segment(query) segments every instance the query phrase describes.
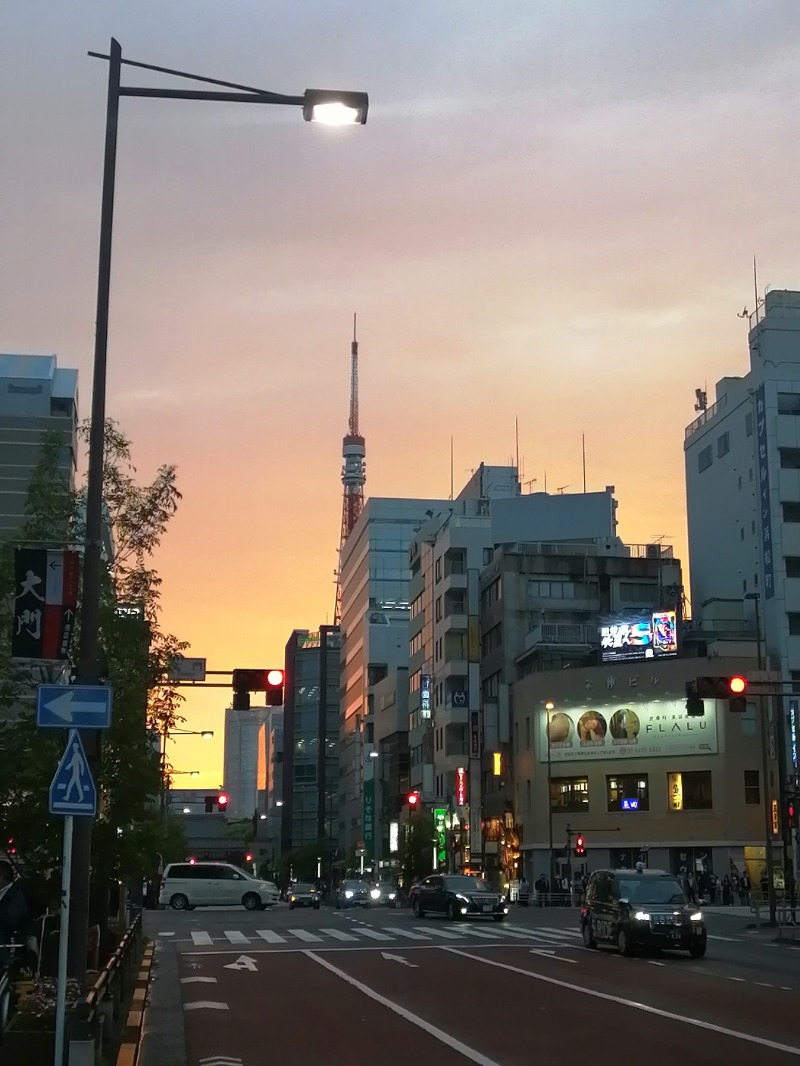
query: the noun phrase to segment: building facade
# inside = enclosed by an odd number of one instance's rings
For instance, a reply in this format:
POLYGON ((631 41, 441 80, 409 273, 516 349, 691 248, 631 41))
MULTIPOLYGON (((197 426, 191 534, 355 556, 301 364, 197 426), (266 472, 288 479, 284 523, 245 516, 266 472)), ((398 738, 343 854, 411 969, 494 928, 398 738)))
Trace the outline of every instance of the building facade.
POLYGON ((76 369, 58 368, 56 356, 0 354, 0 535, 18 528, 24 520, 26 496, 30 478, 39 458, 43 434, 55 431, 62 444, 59 465, 66 487, 74 490, 78 449, 78 373, 76 369))
POLYGON ((341 638, 338 626, 320 626, 319 631, 295 630, 286 644, 283 736, 281 828, 281 854, 285 855, 313 845, 318 845, 323 870, 328 871, 334 859, 338 821, 337 804, 339 769, 339 682, 341 638))
POLYGON ((345 861, 349 861, 359 844, 365 844, 364 819, 365 782, 370 753, 374 748, 374 723, 373 710, 375 686, 399 667, 408 665, 409 574, 408 549, 415 532, 426 518, 451 507, 451 500, 370 498, 344 546, 340 559, 342 592, 340 702, 340 771, 338 795, 338 839, 345 861))
POLYGON ((701 393, 699 416, 686 429, 684 442, 693 617, 702 619, 708 601, 744 599, 770 668, 779 672, 785 694, 769 698, 769 729, 783 757, 779 762, 783 837, 787 858, 793 853, 797 872, 800 851, 785 820, 786 794, 798 788, 798 696, 792 695, 800 686, 800 291, 773 290, 750 318, 748 371, 742 377, 727 377, 717 382, 715 402, 709 407, 701 393))
POLYGON ((259 749, 264 737, 263 730, 271 709, 265 706, 242 709, 226 708, 224 724, 223 788, 229 798, 228 815, 234 818, 251 818, 259 806, 259 765, 263 765, 263 757, 259 749))

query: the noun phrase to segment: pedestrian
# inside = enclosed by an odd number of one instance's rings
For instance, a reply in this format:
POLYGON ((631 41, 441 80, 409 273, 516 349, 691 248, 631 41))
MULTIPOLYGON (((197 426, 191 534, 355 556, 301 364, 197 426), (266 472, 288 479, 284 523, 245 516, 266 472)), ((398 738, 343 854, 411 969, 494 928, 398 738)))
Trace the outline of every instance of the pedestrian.
POLYGON ((688 899, 693 905, 697 905, 697 889, 696 880, 694 874, 690 871, 687 875, 685 885, 686 883, 686 891, 688 899))
POLYGON ((12 865, 6 861, 0 861, 0 947, 13 943, 15 935, 23 933, 28 916, 28 908, 24 893, 16 882, 12 865))
POLYGON ((518 889, 518 903, 523 906, 527 907, 529 903, 530 888, 524 874, 520 877, 518 889))
POLYGON ((534 886, 536 893, 536 903, 538 907, 543 907, 545 904, 545 899, 548 887, 546 877, 542 874, 536 879, 534 886))
POLYGON ((731 885, 731 881, 727 873, 722 880, 722 902, 723 906, 729 906, 731 903, 732 894, 731 885))
POLYGON ((748 873, 746 870, 743 874, 739 884, 741 905, 745 906, 749 906, 750 898, 751 885, 748 873))

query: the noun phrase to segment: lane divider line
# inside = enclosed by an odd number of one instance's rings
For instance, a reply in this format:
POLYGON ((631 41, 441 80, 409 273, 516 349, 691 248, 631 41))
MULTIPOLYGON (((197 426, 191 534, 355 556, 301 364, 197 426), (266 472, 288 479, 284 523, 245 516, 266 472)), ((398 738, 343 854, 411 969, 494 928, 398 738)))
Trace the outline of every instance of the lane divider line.
POLYGON ((425 1032, 479 1066, 500 1066, 500 1064, 460 1041, 419 1016, 380 994, 311 951, 302 952, 310 959, 361 992, 368 997, 384 1006, 396 1014, 425 1032))
POLYGON ((483 964, 500 968, 526 977, 631 1009, 737 1039, 800 1057, 800 1047, 787 1045, 782 1043, 675 1013, 642 1003, 635 1002, 607 993, 554 978, 532 971, 491 959, 473 955, 463 950, 442 945, 438 950, 452 953, 483 964))

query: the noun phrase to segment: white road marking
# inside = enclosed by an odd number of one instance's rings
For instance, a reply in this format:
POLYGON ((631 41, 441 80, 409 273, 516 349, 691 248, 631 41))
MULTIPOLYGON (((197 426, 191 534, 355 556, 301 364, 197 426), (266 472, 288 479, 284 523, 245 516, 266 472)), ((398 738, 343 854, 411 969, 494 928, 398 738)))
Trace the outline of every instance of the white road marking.
POLYGON ((158 933, 157 932, 157 936, 164 937, 171 937, 176 935, 174 931, 166 932, 168 931, 163 931, 158 933))
POLYGON ((271 930, 256 930, 256 934, 267 943, 286 943, 285 938, 271 930))
POLYGON ((181 984, 204 983, 213 984, 217 983, 217 979, 215 977, 195 976, 181 978, 181 984))
POLYGON ((385 927, 386 931, 402 937, 414 940, 429 940, 431 937, 414 932, 408 929, 397 927, 385 927))
POLYGON ((501 1066, 496 1061, 491 1059, 389 999, 381 995, 311 951, 304 951, 306 956, 371 999, 383 1005, 402 1018, 426 1032, 467 1059, 482 1066, 501 1066))
POLYGON ((208 932, 200 931, 191 931, 191 937, 195 946, 212 946, 213 940, 208 932))
POLYGON ((570 964, 577 964, 577 961, 566 957, 557 955, 554 948, 542 949, 532 948, 529 953, 550 959, 554 961, 559 961, 570 964))
POLYGON ((468 935, 480 938, 493 939, 500 939, 500 931, 494 931, 480 930, 473 927, 470 927, 465 931, 468 935))
POLYGON ((665 962, 656 960, 647 960, 649 964, 661 967, 663 967, 667 964, 665 962))
POLYGON ((364 936, 370 937, 371 939, 383 941, 392 941, 394 938, 383 933, 365 926, 358 928, 357 931, 364 936))
POLYGON ((242 955, 233 963, 225 965, 225 968, 236 970, 245 970, 251 972, 257 972, 258 970, 257 966, 254 960, 248 956, 242 955))
POLYGON ((707 934, 708 939, 713 940, 719 941, 732 942, 736 943, 741 942, 740 938, 728 937, 719 935, 707 934))
POLYGON ((229 1008, 226 1003, 215 1002, 211 1001, 196 1001, 194 1002, 184 1004, 184 1011, 207 1009, 212 1010, 218 1010, 227 1011, 229 1008))
POLYGON ((564 936, 568 936, 582 939, 582 933, 576 930, 564 928, 563 930, 556 927, 535 927, 535 932, 552 933, 564 936))
POLYGON ((250 943, 249 937, 240 931, 236 930, 227 930, 223 933, 230 943, 242 945, 250 943))
POLYGON ((633 1002, 622 997, 551 977, 532 971, 484 957, 473 955, 463 950, 445 946, 439 949, 487 965, 497 967, 539 981, 572 991, 582 993, 590 997, 613 1003, 659 1017, 742 1040, 751 1043, 800 1056, 800 1047, 788 1045, 697 1019, 678 1014, 642 1003, 633 1002))
POLYGON ((286 931, 301 940, 307 942, 321 942, 322 938, 315 935, 302 928, 297 929, 289 929, 286 931))
POLYGON ((410 962, 402 956, 393 954, 386 952, 381 952, 381 955, 384 959, 397 962, 409 968, 418 968, 416 964, 410 962))
POLYGON ((337 940, 353 942, 358 940, 358 938, 348 933, 332 928, 319 929, 319 931, 337 940))
POLYGON ((423 929, 431 935, 436 936, 441 936, 450 939, 462 939, 464 934, 458 932, 446 931, 432 925, 429 927, 414 927, 421 932, 423 929))

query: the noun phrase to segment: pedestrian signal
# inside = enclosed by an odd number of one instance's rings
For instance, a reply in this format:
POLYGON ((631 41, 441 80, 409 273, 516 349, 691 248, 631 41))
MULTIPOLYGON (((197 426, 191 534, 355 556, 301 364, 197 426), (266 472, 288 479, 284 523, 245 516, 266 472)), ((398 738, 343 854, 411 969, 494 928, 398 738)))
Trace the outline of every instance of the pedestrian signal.
POLYGON ((581 857, 586 854, 585 841, 583 834, 578 834, 576 838, 574 849, 574 853, 576 857, 581 857))

